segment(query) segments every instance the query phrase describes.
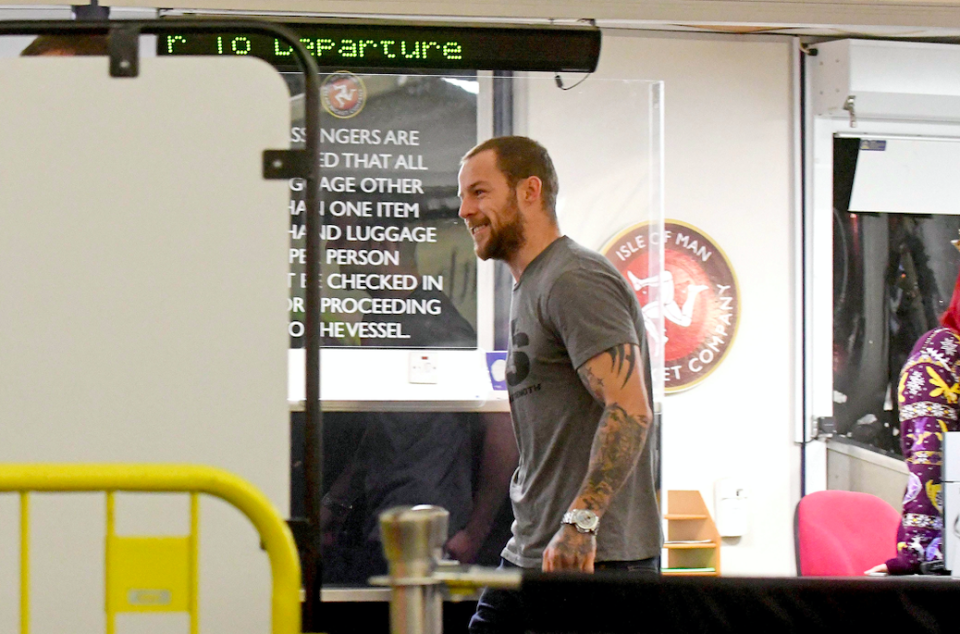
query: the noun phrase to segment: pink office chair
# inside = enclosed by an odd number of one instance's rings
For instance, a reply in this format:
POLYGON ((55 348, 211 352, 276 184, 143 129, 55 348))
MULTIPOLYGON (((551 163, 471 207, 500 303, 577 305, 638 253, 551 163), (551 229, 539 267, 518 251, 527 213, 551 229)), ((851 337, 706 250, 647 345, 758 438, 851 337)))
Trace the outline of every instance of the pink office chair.
POLYGON ((798 575, 803 576, 862 576, 864 571, 896 556, 896 538, 901 516, 892 506, 880 498, 867 493, 833 490, 810 493, 802 498, 797 507, 795 519, 795 537, 798 575))

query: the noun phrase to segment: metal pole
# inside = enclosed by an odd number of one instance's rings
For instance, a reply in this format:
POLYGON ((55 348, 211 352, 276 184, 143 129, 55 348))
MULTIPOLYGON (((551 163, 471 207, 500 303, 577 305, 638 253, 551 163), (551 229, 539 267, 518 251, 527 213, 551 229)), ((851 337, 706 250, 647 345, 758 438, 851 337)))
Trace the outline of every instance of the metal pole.
POLYGON ((439 562, 448 531, 449 513, 442 507, 423 505, 414 507, 399 507, 386 511, 379 516, 384 554, 389 566, 391 593, 390 617, 392 634, 442 634, 442 604, 441 581, 433 576, 439 562))

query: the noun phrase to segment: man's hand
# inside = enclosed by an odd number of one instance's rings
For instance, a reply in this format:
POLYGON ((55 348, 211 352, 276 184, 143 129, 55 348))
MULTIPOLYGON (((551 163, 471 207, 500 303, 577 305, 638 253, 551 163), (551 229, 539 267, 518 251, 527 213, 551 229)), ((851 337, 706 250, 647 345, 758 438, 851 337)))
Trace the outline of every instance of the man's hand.
POLYGON ((868 576, 879 576, 888 574, 888 569, 886 563, 872 567, 863 573, 868 576))
POLYGON ((544 552, 542 560, 542 571, 547 572, 566 570, 579 571, 593 573, 596 553, 596 536, 591 533, 580 533, 573 525, 563 524, 555 535, 544 552))
POLYGON ((480 416, 484 429, 483 447, 481 455, 479 481, 472 511, 466 526, 447 541, 445 549, 450 557, 466 564, 475 562, 478 553, 490 532, 500 508, 507 498, 510 479, 518 463, 518 447, 509 413, 485 413, 480 416))
POLYGON ((454 559, 464 564, 473 563, 476 559, 477 554, 484 541, 482 538, 477 538, 470 533, 466 528, 455 533, 447 542, 445 546, 445 550, 451 559, 454 559))

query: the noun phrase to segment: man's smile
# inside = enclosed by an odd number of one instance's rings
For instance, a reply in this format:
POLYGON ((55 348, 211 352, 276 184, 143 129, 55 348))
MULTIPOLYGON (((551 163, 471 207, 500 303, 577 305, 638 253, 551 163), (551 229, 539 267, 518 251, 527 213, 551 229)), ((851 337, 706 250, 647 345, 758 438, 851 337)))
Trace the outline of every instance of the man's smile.
POLYGON ((480 222, 482 223, 473 224, 468 226, 469 230, 474 237, 477 237, 481 230, 489 227, 489 222, 480 222))

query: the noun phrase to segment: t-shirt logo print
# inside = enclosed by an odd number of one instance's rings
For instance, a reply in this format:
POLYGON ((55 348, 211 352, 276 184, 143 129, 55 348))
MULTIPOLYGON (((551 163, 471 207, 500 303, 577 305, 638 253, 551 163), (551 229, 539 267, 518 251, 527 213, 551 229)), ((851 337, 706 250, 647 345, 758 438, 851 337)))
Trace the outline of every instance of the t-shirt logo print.
POLYGON ((523 382, 529 374, 530 370, 530 361, 528 356, 518 349, 529 345, 529 336, 525 333, 517 332, 517 320, 513 320, 511 326, 513 345, 508 360, 506 379, 509 386, 514 387, 523 382))

